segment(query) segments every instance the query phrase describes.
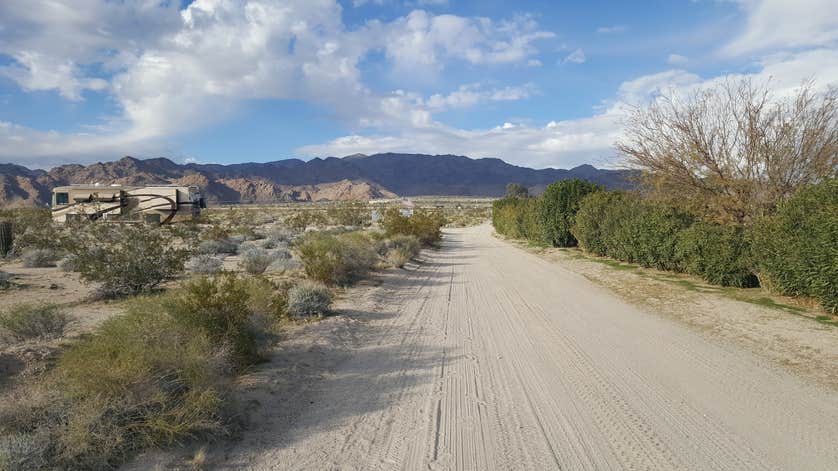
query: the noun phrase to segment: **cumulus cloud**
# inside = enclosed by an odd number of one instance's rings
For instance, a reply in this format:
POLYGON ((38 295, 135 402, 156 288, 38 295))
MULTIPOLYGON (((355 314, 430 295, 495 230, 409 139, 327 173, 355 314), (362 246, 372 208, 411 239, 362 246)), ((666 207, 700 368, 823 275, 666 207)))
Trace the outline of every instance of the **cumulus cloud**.
POLYGON ((13 80, 24 90, 54 90, 67 100, 80 101, 87 90, 110 94, 121 111, 89 134, 45 133, 8 124, 5 140, 27 133, 26 143, 0 150, 0 158, 43 158, 54 150, 55 157, 96 159, 121 144, 125 146, 113 155, 138 152, 137 147, 152 147, 184 132, 224 119, 245 99, 294 99, 324 105, 351 126, 422 125, 430 121, 430 112, 473 103, 514 99, 529 93, 513 88, 494 90, 461 89, 446 97, 436 96, 425 101, 406 94, 373 92, 363 83, 358 63, 371 52, 382 51, 392 67, 439 72, 451 62, 463 62, 475 65, 525 63, 538 51, 535 44, 554 35, 539 29, 533 18, 524 15, 497 22, 488 18, 434 15, 419 9, 388 22, 371 21, 351 31, 343 24, 341 6, 334 0, 196 0, 182 10, 172 5, 180 2, 83 0, 65 1, 45 0, 21 1, 0 2, 0 53, 15 60, 9 65, 0 67, 0 74, 13 80))
POLYGON ((723 48, 723 52, 729 55, 739 55, 770 50, 832 45, 838 40, 838 2, 831 0, 736 0, 747 16, 745 28, 737 37, 723 48))

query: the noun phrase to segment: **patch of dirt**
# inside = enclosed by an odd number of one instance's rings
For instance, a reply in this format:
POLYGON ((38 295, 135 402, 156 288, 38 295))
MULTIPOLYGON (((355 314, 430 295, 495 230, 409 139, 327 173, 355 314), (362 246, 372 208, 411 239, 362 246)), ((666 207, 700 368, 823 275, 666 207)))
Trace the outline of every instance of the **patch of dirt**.
POLYGON ((825 313, 794 299, 773 295, 762 289, 722 288, 710 285, 694 277, 644 268, 586 255, 577 249, 565 249, 536 247, 520 242, 514 242, 518 247, 561 266, 607 288, 633 304, 641 306, 646 311, 678 320, 708 335, 728 341, 743 347, 797 374, 801 374, 838 391, 838 328, 816 320, 820 316, 826 319, 825 313))

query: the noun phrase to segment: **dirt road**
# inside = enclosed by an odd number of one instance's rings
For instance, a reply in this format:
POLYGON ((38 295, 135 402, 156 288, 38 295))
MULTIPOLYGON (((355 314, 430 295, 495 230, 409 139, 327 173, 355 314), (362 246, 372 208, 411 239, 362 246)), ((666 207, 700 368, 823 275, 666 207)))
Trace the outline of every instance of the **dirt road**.
POLYGON ((288 421, 272 422, 229 453, 219 467, 237 469, 380 469, 481 470, 504 469, 819 470, 838 470, 838 394, 801 380, 743 350, 702 335, 673 320, 640 311, 582 277, 492 237, 489 226, 447 231, 443 249, 427 253, 424 265, 408 274, 387 280, 367 311, 355 315, 361 325, 355 347, 294 400, 276 405, 293 410, 288 421))

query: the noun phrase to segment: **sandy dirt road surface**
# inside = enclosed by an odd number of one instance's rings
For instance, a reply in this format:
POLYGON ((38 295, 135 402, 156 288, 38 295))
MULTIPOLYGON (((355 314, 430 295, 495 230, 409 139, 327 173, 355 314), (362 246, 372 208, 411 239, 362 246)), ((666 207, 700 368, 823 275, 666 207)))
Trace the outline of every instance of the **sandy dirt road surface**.
MULTIPOLYGON (((708 338, 671 319, 643 312, 580 276, 494 238, 488 225, 447 231, 442 249, 425 253, 425 264, 387 283, 358 319, 352 346, 304 392, 273 406, 285 409, 286 418, 266 422, 215 464, 222 469, 492 470, 509 469, 621 470, 625 469, 700 470, 838 470, 838 397, 833 390, 818 386, 771 365, 743 349, 708 338)), ((270 404, 263 404, 265 416, 271 415, 270 404)))

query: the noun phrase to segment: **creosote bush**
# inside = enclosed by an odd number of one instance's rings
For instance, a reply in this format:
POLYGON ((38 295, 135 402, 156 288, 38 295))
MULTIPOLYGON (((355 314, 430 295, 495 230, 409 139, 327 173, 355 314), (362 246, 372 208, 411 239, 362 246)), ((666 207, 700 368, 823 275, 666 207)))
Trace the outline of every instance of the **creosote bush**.
POLYGON ((78 243, 72 250, 78 264, 78 270, 85 281, 99 283, 101 294, 107 297, 134 295, 152 290, 165 281, 173 278, 181 272, 188 254, 185 250, 171 247, 161 231, 146 225, 102 225, 93 225, 86 243, 78 243))
POLYGON ((0 312, 0 338, 5 337, 14 341, 22 341, 32 339, 46 339, 58 337, 63 334, 66 327, 70 322, 69 316, 58 306, 51 304, 18 304, 0 312))
POLYGON ((54 249, 27 249, 21 256, 21 260, 24 267, 31 268, 42 268, 55 266, 58 257, 54 249))
POLYGON ((288 295, 288 312, 291 316, 298 317, 309 317, 327 314, 332 301, 331 293, 327 287, 321 283, 309 281, 303 281, 289 290, 288 295))
POLYGON ((341 234, 333 234, 322 232, 311 232, 298 240, 296 247, 299 252, 306 274, 310 278, 327 284, 346 285, 353 283, 362 277, 373 268, 377 260, 372 241, 368 236, 360 232, 352 232, 341 234))
POLYGON ((239 266, 241 269, 250 274, 263 274, 275 258, 271 252, 257 247, 253 247, 243 251, 240 255, 239 266))
POLYGON ((395 235, 411 235, 416 237, 424 246, 435 246, 441 241, 442 237, 441 229, 445 224, 445 219, 442 213, 419 209, 415 210, 411 216, 402 215, 398 208, 389 208, 384 212, 381 224, 387 237, 391 237, 395 235))

